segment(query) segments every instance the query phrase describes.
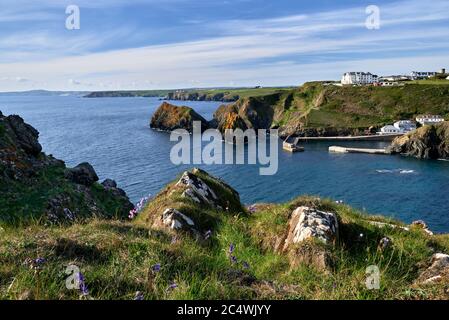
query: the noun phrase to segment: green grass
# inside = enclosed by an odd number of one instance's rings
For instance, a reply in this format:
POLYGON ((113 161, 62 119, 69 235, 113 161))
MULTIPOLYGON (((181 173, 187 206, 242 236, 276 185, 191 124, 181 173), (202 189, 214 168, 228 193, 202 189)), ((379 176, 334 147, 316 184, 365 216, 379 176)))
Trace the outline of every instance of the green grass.
MULTIPOLYGON (((31 223, 28 227, 4 226, 0 231, 0 299, 32 298, 37 299, 79 299, 79 292, 65 288, 66 266, 74 264, 80 268, 85 277, 91 299, 132 299, 136 291, 141 291, 147 299, 397 299, 446 299, 444 286, 419 287, 412 285, 421 267, 426 264, 434 251, 449 253, 449 236, 428 236, 421 230, 414 229, 409 232, 387 227, 379 228, 372 225, 368 221, 380 221, 402 225, 396 221, 380 217, 367 216, 347 206, 311 197, 301 197, 285 204, 259 205, 256 213, 250 215, 240 212, 242 208, 237 207, 225 212, 193 205, 176 193, 166 193, 173 190, 169 185, 154 201, 150 203, 136 222, 107 221, 94 219, 82 224, 55 226, 43 226, 38 223, 31 223), (273 248, 276 240, 286 231, 289 213, 300 204, 338 213, 340 228, 340 237, 335 247, 331 249, 335 262, 331 270, 325 273, 303 264, 292 268, 286 255, 275 252, 273 248), (166 206, 177 207, 197 220, 203 218, 200 227, 212 229, 212 237, 207 241, 198 242, 187 235, 177 235, 174 243, 174 234, 153 228, 144 217, 150 214, 156 214, 166 206), (381 272, 381 290, 368 290, 365 285, 366 269, 368 265, 377 265, 381 272), (393 247, 385 252, 377 250, 378 241, 385 235, 393 240, 393 247), (24 261, 42 256, 46 261, 40 270, 32 270, 24 261), (239 259, 237 264, 231 263, 228 252, 231 243, 235 245, 234 255, 239 259), (151 266, 161 263, 161 272, 151 272, 151 266), (174 282, 179 286, 172 290, 166 289, 174 282), (257 280, 252 284, 245 281, 252 278, 257 280), (243 262, 249 263, 250 268, 244 268, 243 262), (365 237, 359 239, 361 232, 365 237)), ((223 190, 223 186, 200 173, 201 177, 217 191, 223 190)), ((230 201, 235 199, 225 192, 224 197, 230 201)))

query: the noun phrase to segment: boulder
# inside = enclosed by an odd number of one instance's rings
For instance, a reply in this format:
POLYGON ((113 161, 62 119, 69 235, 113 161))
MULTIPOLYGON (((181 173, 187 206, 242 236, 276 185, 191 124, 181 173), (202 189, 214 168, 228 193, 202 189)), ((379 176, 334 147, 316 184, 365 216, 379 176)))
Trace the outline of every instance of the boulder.
POLYGON ((208 204, 214 206, 218 206, 217 203, 218 198, 214 191, 200 178, 190 172, 185 171, 179 181, 175 185, 187 188, 183 191, 183 196, 191 199, 195 202, 208 204))
POLYGON ((283 251, 288 253, 291 267, 295 267, 301 264, 305 264, 313 267, 317 269, 326 271, 331 267, 333 259, 331 253, 327 250, 326 245, 331 245, 335 243, 337 239, 339 230, 337 217, 335 213, 326 212, 303 206, 294 210, 292 214, 289 222, 287 235, 283 243, 283 251), (324 246, 319 245, 315 241, 321 242, 324 246))
POLYGON ((429 267, 424 271, 420 274, 416 282, 419 284, 430 284, 442 281, 446 279, 447 282, 449 279, 449 255, 441 253, 437 253, 432 256, 431 262, 429 267))
POLYGON ((194 221, 186 215, 175 209, 171 208, 167 208, 161 216, 160 221, 160 225, 175 231, 185 231, 195 235, 200 235, 196 228, 194 221))
POLYGON ((219 196, 206 181, 200 177, 201 175, 209 179, 214 181, 214 184, 219 186, 220 191, 223 191, 231 195, 232 202, 234 204, 238 204, 240 210, 240 198, 238 192, 221 180, 211 176, 206 172, 195 167, 191 172, 187 171, 183 173, 179 181, 174 186, 185 189, 182 196, 190 199, 198 204, 205 205, 209 205, 219 210, 226 210, 226 211, 237 208, 231 208, 231 203, 229 203, 229 199, 225 199, 223 192, 219 192, 219 196))
POLYGON ((172 131, 178 129, 184 129, 191 133, 193 130, 193 122, 197 121, 201 122, 201 131, 208 129, 209 125, 207 121, 200 115, 193 110, 192 108, 184 106, 177 106, 164 102, 156 111, 153 115, 150 122, 150 127, 154 129, 165 131, 172 131))
POLYGON ((338 221, 335 213, 326 212, 302 206, 293 211, 289 223, 289 228, 286 239, 284 243, 284 250, 287 250, 291 245, 300 243, 309 239, 316 239, 326 244, 331 244, 335 242, 338 236, 338 221))
POLYGON ((91 185, 99 180, 99 179, 94 169, 89 163, 85 162, 80 164, 73 168, 70 168, 66 169, 65 173, 65 177, 69 180, 75 183, 87 186, 91 186, 91 185))

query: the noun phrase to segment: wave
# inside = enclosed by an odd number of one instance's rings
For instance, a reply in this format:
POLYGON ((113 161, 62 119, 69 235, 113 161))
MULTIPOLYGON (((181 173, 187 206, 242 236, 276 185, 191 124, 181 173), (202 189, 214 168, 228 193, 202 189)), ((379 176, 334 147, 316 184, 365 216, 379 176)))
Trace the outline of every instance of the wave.
POLYGON ((380 169, 376 170, 377 173, 381 173, 383 174, 387 173, 400 174, 412 174, 416 172, 415 170, 409 169, 380 169))

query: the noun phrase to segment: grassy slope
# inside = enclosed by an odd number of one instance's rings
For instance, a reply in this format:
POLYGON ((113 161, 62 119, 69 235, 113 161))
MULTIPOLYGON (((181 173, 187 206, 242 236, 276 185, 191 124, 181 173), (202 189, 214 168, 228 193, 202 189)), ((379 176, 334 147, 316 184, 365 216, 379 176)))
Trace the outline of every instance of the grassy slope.
POLYGON ((419 266, 427 263, 432 254, 432 248, 441 252, 449 252, 449 236, 428 236, 422 230, 403 231, 399 229, 385 228, 380 229, 369 224, 367 220, 390 221, 379 217, 368 217, 344 205, 337 205, 331 201, 320 201, 306 196, 283 205, 261 205, 257 213, 251 215, 243 214, 237 204, 232 204, 228 213, 197 206, 176 194, 163 194, 168 188, 144 210, 147 215, 169 206, 183 209, 194 217, 209 217, 218 223, 210 223, 205 218, 203 226, 212 229, 211 240, 199 243, 186 236, 179 236, 174 243, 173 235, 154 229, 145 222, 144 215, 135 222, 126 222, 93 220, 85 224, 44 227, 34 223, 26 228, 5 227, 0 230, 0 299, 14 299, 26 296, 39 299, 78 299, 78 292, 65 289, 65 271, 66 265, 75 264, 79 266, 84 275, 92 297, 96 299, 131 299, 136 291, 142 291, 147 299, 233 299, 237 298, 320 299, 407 299, 448 298, 441 285, 420 288, 411 286, 419 271, 419 266), (310 205, 339 213, 341 228, 341 238, 333 251, 336 263, 331 273, 323 273, 306 266, 291 269, 286 256, 273 252, 271 243, 284 230, 291 210, 300 205, 310 205), (233 270, 239 270, 260 280, 272 281, 284 289, 274 292, 262 284, 247 286, 232 281, 228 273, 233 270), (372 264, 378 265, 382 273, 381 289, 372 291, 365 288, 366 267, 372 264), (44 257, 47 261, 38 273, 22 263, 26 258, 44 257), (377 251, 378 240, 387 235, 393 240, 394 246, 383 254, 377 251), (245 261, 251 266, 246 270, 241 263, 236 265, 231 263, 227 254, 230 243, 236 244, 235 254, 240 262, 245 261), (153 275, 149 268, 156 263, 161 263, 161 271, 153 275), (166 290, 173 281, 178 285, 178 289, 166 290), (359 239, 360 232, 364 234, 363 240, 359 239))
POLYGON ((409 84, 399 87, 348 87, 324 86, 319 82, 308 83, 297 89, 282 92, 277 102, 271 106, 275 109, 274 124, 282 126, 302 123, 304 128, 321 128, 325 127, 346 128, 366 128, 373 125, 378 126, 393 122, 399 119, 412 119, 420 114, 427 113, 439 114, 449 118, 449 81, 447 85, 419 84, 409 84))

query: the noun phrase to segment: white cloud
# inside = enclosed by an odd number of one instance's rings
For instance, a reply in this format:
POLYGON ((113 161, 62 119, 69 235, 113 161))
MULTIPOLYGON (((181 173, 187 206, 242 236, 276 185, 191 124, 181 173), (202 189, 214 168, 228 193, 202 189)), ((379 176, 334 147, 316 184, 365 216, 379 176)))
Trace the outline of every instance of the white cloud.
MULTIPOLYGON (((270 19, 218 22, 214 27, 222 31, 222 36, 211 39, 127 49, 89 54, 91 46, 95 45, 95 35, 90 35, 78 44, 79 55, 70 55, 71 50, 63 50, 62 44, 70 46, 71 42, 55 41, 45 34, 18 40, 14 37, 0 40, 0 47, 11 48, 24 45, 29 40, 34 51, 44 48, 38 55, 39 63, 21 59, 8 63, 0 63, 0 68, 5 75, 21 74, 32 79, 45 79, 50 89, 64 89, 73 85, 89 91, 93 87, 115 89, 161 87, 171 88, 175 87, 225 85, 232 82, 238 85, 250 85, 254 84, 273 85, 295 84, 308 80, 338 78, 340 73, 349 70, 368 70, 378 73, 401 73, 422 68, 431 70, 447 65, 449 49, 449 44, 441 40, 449 38, 449 28, 423 24, 449 18, 449 2, 438 0, 426 5, 414 0, 381 7, 384 20, 383 27, 377 31, 367 31, 364 27, 365 16, 364 8, 356 8, 306 15, 296 15, 270 19), (368 54, 372 56, 377 52, 388 52, 391 56, 383 59, 353 58, 354 54, 368 54), (329 63, 325 60, 337 53, 342 61, 329 63), (302 57, 319 57, 325 61, 319 63, 313 63, 302 57), (411 22, 413 18, 423 23, 414 25, 413 29, 403 27, 411 22), (42 59, 46 52, 57 52, 48 58, 42 59), (414 53, 411 57, 409 52, 422 47, 422 52, 414 53), (427 53, 436 49, 443 53, 439 55, 427 53)), ((0 90, 5 90, 3 84, 0 90)))

